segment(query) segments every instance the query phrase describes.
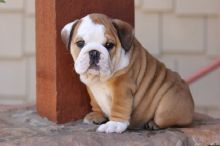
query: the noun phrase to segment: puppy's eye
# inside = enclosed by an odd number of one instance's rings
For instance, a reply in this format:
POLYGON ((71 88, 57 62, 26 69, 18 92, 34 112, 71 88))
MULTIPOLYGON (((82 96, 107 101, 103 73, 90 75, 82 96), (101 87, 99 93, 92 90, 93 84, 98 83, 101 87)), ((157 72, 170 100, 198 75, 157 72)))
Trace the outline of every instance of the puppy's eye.
POLYGON ((76 42, 77 47, 82 48, 84 47, 85 43, 85 41, 81 40, 76 42))
POLYGON ((112 43, 108 42, 104 45, 107 49, 107 50, 111 50, 115 45, 112 43))

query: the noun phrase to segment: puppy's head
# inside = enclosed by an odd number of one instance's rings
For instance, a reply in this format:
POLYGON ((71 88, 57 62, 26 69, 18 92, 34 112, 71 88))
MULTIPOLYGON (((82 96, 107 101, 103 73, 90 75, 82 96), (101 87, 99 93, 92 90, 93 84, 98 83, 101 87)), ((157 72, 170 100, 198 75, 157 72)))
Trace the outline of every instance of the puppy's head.
POLYGON ((134 37, 133 28, 127 23, 123 21, 116 19, 109 19, 106 15, 100 14, 90 14, 79 20, 76 20, 64 26, 61 32, 62 39, 66 46, 70 51, 75 63, 74 66, 76 73, 80 74, 80 78, 84 83, 88 84, 92 82, 105 81, 112 77, 114 73, 126 67, 129 63, 130 50, 132 46, 134 37))

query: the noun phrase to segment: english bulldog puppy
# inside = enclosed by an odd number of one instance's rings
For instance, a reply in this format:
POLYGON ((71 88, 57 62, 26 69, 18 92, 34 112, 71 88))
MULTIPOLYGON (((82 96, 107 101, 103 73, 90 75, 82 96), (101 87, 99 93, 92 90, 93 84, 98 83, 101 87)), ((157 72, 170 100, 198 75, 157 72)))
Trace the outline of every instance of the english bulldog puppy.
POLYGON ((151 129, 166 128, 172 126, 181 126, 191 124, 194 110, 194 103, 189 88, 182 78, 177 73, 172 71, 150 54, 138 41, 134 35, 134 31, 131 25, 121 20, 116 19, 112 19, 102 14, 89 14, 83 18, 72 22, 64 26, 61 33, 62 39, 68 49, 69 49, 74 60, 74 66, 76 73, 78 73, 82 82, 86 85, 91 101, 92 111, 85 116, 84 123, 90 123, 101 124, 97 129, 98 132, 113 133, 120 133, 124 131, 128 128, 146 128, 151 129))

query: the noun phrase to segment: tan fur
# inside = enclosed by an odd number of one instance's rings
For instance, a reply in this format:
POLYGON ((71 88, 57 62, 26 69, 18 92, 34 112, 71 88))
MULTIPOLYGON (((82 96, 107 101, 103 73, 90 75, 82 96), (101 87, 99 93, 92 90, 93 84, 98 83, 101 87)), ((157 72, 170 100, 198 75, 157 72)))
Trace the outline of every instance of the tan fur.
MULTIPOLYGON (((186 125, 191 123, 193 114, 194 106, 193 100, 189 89, 187 85, 176 72, 174 72, 166 68, 164 64, 159 61, 146 51, 134 37, 133 43, 128 53, 130 53, 130 62, 127 67, 115 73, 106 83, 112 94, 111 100, 112 102, 111 113, 108 120, 119 121, 130 121, 130 128, 138 128, 142 127, 147 123, 153 120, 158 127, 164 128, 176 125, 186 125)), ((116 30, 112 24, 112 20, 103 15, 98 14, 94 14, 90 16, 94 22, 103 24, 107 30, 105 34, 110 39, 116 43, 116 47, 110 52, 111 57, 117 57, 118 60, 117 50, 121 49, 121 44, 116 30)), ((89 115, 90 119, 103 119, 104 115, 88 87, 88 89, 91 99, 92 110, 94 111, 93 116, 89 115)), ((73 58, 77 57, 79 50, 73 48, 73 58)), ((76 41, 74 36, 72 42, 76 41)), ((128 38, 127 36, 123 36, 128 38)))
POLYGON ((164 64, 160 62, 152 56, 141 46, 137 40, 135 40, 132 49, 132 54, 131 61, 128 67, 122 71, 120 71, 125 73, 119 75, 115 75, 108 83, 112 90, 113 94, 112 99, 113 99, 112 110, 110 120, 122 121, 126 120, 130 120, 130 127, 136 128, 145 126, 143 125, 152 120, 161 128, 169 127, 175 125, 186 125, 191 123, 193 114, 194 106, 191 94, 187 85, 180 77, 177 73, 170 70, 166 68, 164 64))
POLYGON ((164 64, 160 62, 148 53, 140 44, 136 39, 133 44, 131 62, 127 68, 123 70, 124 73, 111 79, 109 83, 115 96, 112 97, 114 102, 115 99, 118 102, 113 103, 112 109, 112 113, 110 119, 119 120, 125 120, 130 119, 130 128, 139 128, 144 126, 148 122, 152 120, 161 128, 164 128, 176 125, 186 125, 191 123, 194 109, 194 105, 191 94, 187 85, 180 77, 177 73, 170 70, 166 68, 164 64))

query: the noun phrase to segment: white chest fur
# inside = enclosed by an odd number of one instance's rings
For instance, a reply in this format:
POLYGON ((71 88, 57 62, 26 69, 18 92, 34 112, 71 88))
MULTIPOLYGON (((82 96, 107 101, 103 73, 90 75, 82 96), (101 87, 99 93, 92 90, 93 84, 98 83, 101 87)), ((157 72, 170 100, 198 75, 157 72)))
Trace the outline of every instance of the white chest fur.
POLYGON ((110 115, 111 107, 111 92, 110 92, 108 87, 107 86, 107 85, 99 83, 97 84, 96 84, 89 86, 90 89, 96 101, 100 107, 103 112, 104 112, 106 116, 109 116, 110 115))

